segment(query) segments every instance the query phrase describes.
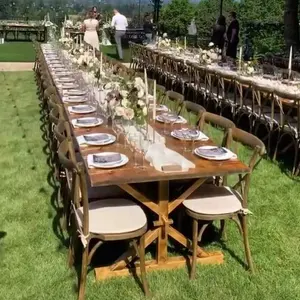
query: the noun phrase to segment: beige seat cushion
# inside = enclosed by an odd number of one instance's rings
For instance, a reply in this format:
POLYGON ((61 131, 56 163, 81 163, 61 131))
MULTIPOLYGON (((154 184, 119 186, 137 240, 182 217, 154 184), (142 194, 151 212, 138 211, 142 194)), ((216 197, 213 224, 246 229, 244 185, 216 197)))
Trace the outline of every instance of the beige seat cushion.
MULTIPOLYGON (((141 207, 134 203, 133 201, 125 199, 107 199, 89 203, 89 232, 97 234, 117 234, 131 232, 138 230, 144 227, 147 223, 147 219, 145 214, 141 207)), ((79 226, 82 226, 83 216, 83 207, 79 207, 81 208, 77 209, 78 219, 79 226)))
POLYGON ((242 210, 241 202, 229 187, 217 187, 213 185, 205 184, 195 191, 188 199, 183 202, 183 205, 188 209, 193 212, 201 214, 214 215, 233 213, 242 210))

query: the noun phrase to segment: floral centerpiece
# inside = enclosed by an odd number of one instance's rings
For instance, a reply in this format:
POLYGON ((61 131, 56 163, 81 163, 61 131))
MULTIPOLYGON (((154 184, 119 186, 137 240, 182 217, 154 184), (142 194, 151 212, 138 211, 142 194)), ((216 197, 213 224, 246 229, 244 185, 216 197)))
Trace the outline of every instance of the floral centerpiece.
POLYGON ((168 39, 167 33, 164 33, 162 37, 158 37, 156 44, 157 47, 160 48, 169 48, 171 45, 171 41, 172 40, 168 39))
POLYGON ((199 49, 199 60, 200 64, 209 65, 215 62, 217 62, 221 60, 221 58, 222 50, 217 48, 218 47, 214 47, 214 43, 210 42, 212 43, 209 43, 209 49, 207 50, 199 49))
POLYGON ((248 76, 253 76, 255 72, 255 68, 257 65, 257 61, 253 60, 254 61, 242 61, 241 64, 239 72, 243 75, 248 76))

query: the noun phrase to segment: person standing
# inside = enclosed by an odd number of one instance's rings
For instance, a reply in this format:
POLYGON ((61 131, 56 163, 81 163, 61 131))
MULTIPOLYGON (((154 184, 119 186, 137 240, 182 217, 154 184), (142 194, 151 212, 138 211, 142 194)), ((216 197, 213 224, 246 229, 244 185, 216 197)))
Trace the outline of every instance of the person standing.
POLYGON ((83 21, 84 40, 84 41, 88 44, 93 48, 97 49, 99 52, 99 39, 97 31, 98 31, 99 26, 99 22, 94 17, 94 12, 92 11, 90 11, 87 19, 83 21))
POLYGON ((213 28, 213 32, 211 40, 214 44, 216 46, 223 51, 225 41, 226 25, 226 20, 224 16, 222 14, 218 19, 216 24, 215 24, 213 28))
POLYGON ((227 50, 227 56, 232 57, 230 58, 236 59, 237 55, 237 49, 239 41, 239 29, 240 31, 239 23, 237 19, 237 16, 235 12, 231 12, 230 15, 230 21, 231 21, 227 31, 227 43, 228 41, 227 50))
POLYGON ((151 21, 149 14, 146 14, 144 20, 143 28, 144 30, 145 35, 147 40, 147 44, 150 44, 152 42, 153 32, 153 23, 151 21))
POLYGON ((127 18, 124 15, 120 14, 118 10, 116 9, 113 10, 114 15, 112 19, 112 21, 111 25, 115 30, 115 39, 117 47, 117 49, 120 61, 121 60, 123 60, 122 40, 122 37, 124 37, 126 33, 126 30, 128 26, 127 18))

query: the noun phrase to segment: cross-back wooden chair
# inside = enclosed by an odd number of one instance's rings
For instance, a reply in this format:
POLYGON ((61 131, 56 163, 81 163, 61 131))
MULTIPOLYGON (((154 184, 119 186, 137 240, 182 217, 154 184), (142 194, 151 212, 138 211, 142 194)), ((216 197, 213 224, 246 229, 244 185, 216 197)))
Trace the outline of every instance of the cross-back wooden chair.
POLYGON ((174 91, 167 91, 166 95, 166 99, 170 101, 171 101, 172 110, 176 113, 179 114, 182 108, 184 101, 184 95, 181 94, 174 91))
POLYGON ((220 116, 219 115, 207 112, 203 112, 201 116, 199 123, 199 129, 203 132, 207 132, 206 128, 208 124, 218 129, 222 130, 222 136, 221 143, 219 143, 213 139, 215 143, 221 146, 225 147, 229 147, 230 145, 230 139, 229 137, 230 133, 230 129, 235 127, 235 124, 230 120, 224 117, 220 116))
POLYGON ((253 169, 259 162, 261 157, 265 152, 265 147, 263 142, 253 135, 236 128, 232 129, 232 137, 233 141, 246 146, 251 149, 252 154, 248 164, 250 172, 246 175, 240 174, 237 183, 231 187, 227 186, 220 187, 209 184, 201 185, 188 199, 183 202, 187 215, 193 219, 192 258, 192 265, 190 275, 191 279, 195 278, 196 269, 197 249, 198 241, 201 242, 202 236, 207 226, 215 221, 221 221, 220 235, 223 235, 225 224, 225 220, 232 220, 236 223, 243 238, 245 253, 248 266, 251 272, 254 271, 248 238, 247 215, 250 213, 248 209, 248 194, 250 186, 250 180, 253 169), (198 226, 199 221, 204 223, 199 232, 198 226))
POLYGON ((254 134, 264 141, 267 146, 268 154, 271 150, 271 143, 272 137, 275 132, 279 133, 280 121, 280 112, 278 108, 275 104, 276 100, 274 97, 274 89, 270 87, 267 87, 257 83, 253 83, 252 87, 253 89, 253 111, 256 117, 255 120, 254 130, 254 134))
POLYGON ((69 261, 72 262, 73 252, 73 242, 75 238, 80 238, 83 248, 81 271, 79 286, 78 300, 84 300, 87 275, 87 270, 96 251, 104 242, 127 240, 132 241, 140 259, 140 263, 141 279, 144 291, 147 296, 149 295, 149 289, 146 277, 145 258, 145 235, 147 228, 147 218, 142 208, 129 199, 113 199, 96 201, 89 203, 88 195, 87 172, 83 163, 75 163, 67 157, 70 146, 71 140, 67 139, 61 143, 58 152, 58 156, 63 167, 72 173, 72 191, 70 199, 71 206, 73 210, 74 222, 76 235, 71 237, 69 252, 69 261), (91 240, 97 241, 91 249, 90 244, 91 240), (137 241, 139 239, 139 246, 137 241))
POLYGON ((194 125, 198 125, 202 114, 207 111, 205 109, 205 108, 198 104, 190 101, 184 101, 183 108, 184 106, 184 112, 188 113, 188 120, 189 124, 194 125))
POLYGON ((279 136, 277 141, 273 159, 276 159, 277 155, 286 153, 289 149, 294 148, 294 156, 292 174, 298 175, 300 168, 299 159, 300 137, 300 97, 298 93, 290 93, 288 90, 284 91, 278 89, 274 91, 276 102, 280 108, 281 114, 280 127, 279 132, 279 136))
POLYGON ((236 78, 237 96, 237 105, 238 105, 235 116, 236 123, 238 127, 246 131, 251 132, 253 131, 254 121, 256 117, 254 111, 253 94, 252 96, 253 91, 252 86, 253 84, 251 78, 241 77, 242 76, 236 78))

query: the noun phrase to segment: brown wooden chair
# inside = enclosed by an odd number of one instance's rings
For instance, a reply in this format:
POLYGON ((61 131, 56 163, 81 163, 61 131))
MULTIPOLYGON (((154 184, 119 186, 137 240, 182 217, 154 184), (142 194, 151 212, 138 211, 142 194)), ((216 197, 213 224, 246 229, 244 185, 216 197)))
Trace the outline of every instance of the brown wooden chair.
POLYGON ((70 200, 73 209, 74 223, 76 235, 71 237, 69 252, 69 262, 71 263, 73 259, 73 242, 75 238, 80 238, 83 246, 81 273, 79 283, 79 287, 78 300, 84 300, 88 264, 89 266, 93 256, 98 248, 105 242, 125 240, 130 240, 136 249, 140 259, 141 278, 145 294, 149 296, 149 289, 146 277, 145 258, 145 235, 147 228, 147 218, 142 208, 130 200, 121 198, 96 201, 89 203, 88 198, 88 194, 87 173, 83 163, 74 164, 74 162, 68 158, 68 152, 70 148, 71 140, 67 139, 61 143, 58 151, 58 155, 62 165, 72 173, 72 194, 70 200), (90 249, 90 243, 92 239, 97 241, 94 246, 90 249), (139 245, 136 241, 139 240, 139 245))
POLYGON ((180 112, 182 108, 184 101, 184 95, 181 94, 174 91, 167 91, 166 96, 167 96, 166 99, 170 101, 171 101, 171 107, 174 112, 178 114, 180 114, 180 112))
MULTIPOLYGON (((221 144, 219 141, 219 143, 213 138, 214 142, 219 145, 225 147, 229 147, 230 145, 230 141, 231 141, 229 137, 230 132, 229 129, 234 128, 235 124, 230 120, 224 117, 220 116, 219 115, 207 112, 203 112, 201 116, 199 123, 199 128, 202 132, 206 132, 206 126, 211 124, 213 128, 214 127, 223 131, 222 139, 221 144)), ((211 136, 210 134, 207 135, 211 136)))
POLYGON ((214 185, 208 185, 206 184, 202 186, 183 202, 187 215, 193 219, 193 227, 192 250, 193 251, 191 273, 190 275, 191 279, 195 279, 196 266, 197 250, 198 240, 200 243, 203 234, 208 225, 215 221, 221 221, 221 227, 220 232, 222 235, 225 224, 225 220, 232 220, 237 224, 243 239, 247 262, 250 271, 253 271, 253 264, 251 256, 248 238, 247 215, 249 214, 247 201, 250 184, 250 179, 252 171, 259 161, 260 157, 265 153, 265 147, 263 142, 253 135, 236 128, 232 128, 232 140, 252 148, 252 154, 249 163, 250 172, 246 175, 240 174, 238 182, 232 187, 226 186, 218 187, 214 185), (205 222, 199 232, 198 230, 198 221, 205 222))
POLYGON ((184 104, 183 104, 185 112, 188 113, 188 118, 189 124, 194 125, 200 124, 199 123, 202 113, 206 112, 205 108, 198 104, 190 101, 184 101, 184 104))

